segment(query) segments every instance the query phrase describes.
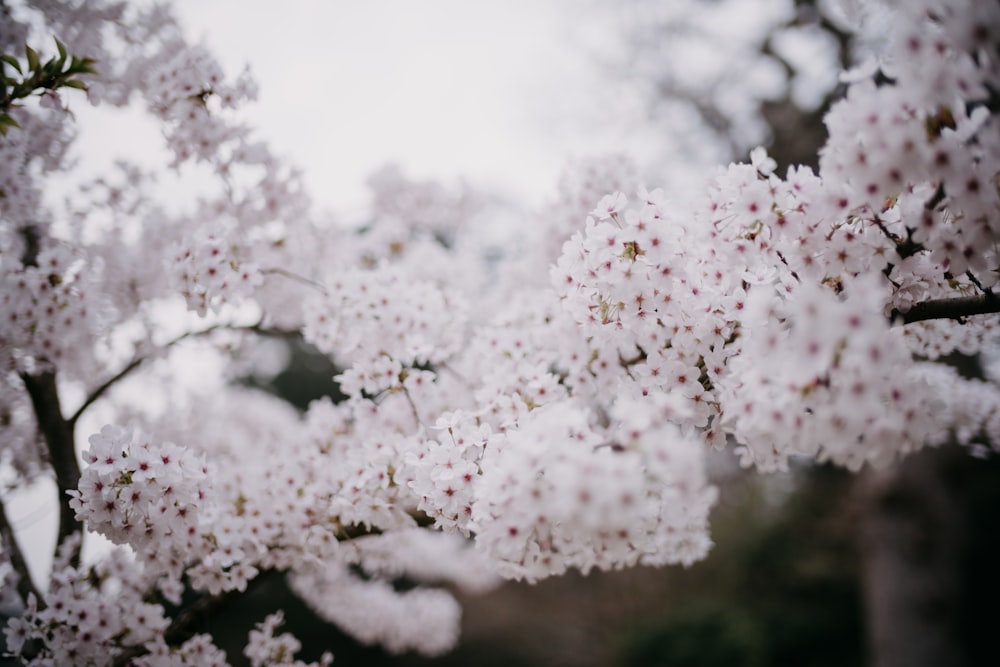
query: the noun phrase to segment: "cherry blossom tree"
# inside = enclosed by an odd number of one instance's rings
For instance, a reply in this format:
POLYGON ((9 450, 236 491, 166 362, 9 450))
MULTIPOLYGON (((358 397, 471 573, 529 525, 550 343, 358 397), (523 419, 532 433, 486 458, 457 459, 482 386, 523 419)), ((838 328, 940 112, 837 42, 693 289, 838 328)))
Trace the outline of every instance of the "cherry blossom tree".
MULTIPOLYGON (((250 74, 229 77, 205 48, 188 43, 168 9, 98 1, 76 5, 40 0, 15 10, 0 3, 3 82, 0 153, 0 422, 5 489, 19 488, 50 475, 58 488, 58 552, 44 587, 35 585, 16 534, 1 511, 3 601, 22 610, 5 627, 8 650, 27 664, 225 665, 228 659, 207 635, 190 633, 193 617, 249 590, 269 572, 281 573, 315 612, 364 642, 434 656, 456 642, 460 610, 449 589, 484 590, 503 577, 533 581, 568 571, 694 563, 710 550, 709 514, 717 494, 704 464, 709 448, 732 449, 745 467, 769 474, 802 457, 856 469, 889 466, 913 450, 954 440, 982 453, 1000 444, 1000 393, 993 381, 969 380, 934 360, 951 353, 976 354, 992 349, 997 335, 1000 139, 998 123, 1000 5, 970 0, 914 1, 879 10, 889 30, 871 60, 842 75, 848 92, 829 107, 818 170, 793 166, 782 177, 763 148, 719 170, 698 198, 643 187, 626 161, 602 160, 567 175, 554 201, 499 259, 487 252, 476 230, 476 194, 408 181, 391 169, 375 177, 376 219, 360 232, 332 225, 313 213, 298 174, 242 124, 237 110, 258 94, 250 74), (177 211, 156 199, 155 175, 128 164, 73 191, 62 211, 44 199, 53 177, 70 170, 75 105, 139 105, 160 124, 173 168, 211 183, 211 192, 177 211), (279 399, 233 382, 249 369, 257 340, 301 339, 331 358, 342 400, 317 400, 301 413, 279 399), (59 39, 50 58, 25 47, 39 32, 59 39), (97 534, 115 546, 92 558, 82 552, 97 534), (400 592, 391 583, 402 575, 422 585, 400 592)), ((278 611, 250 632, 244 653, 252 665, 301 664, 278 611)))

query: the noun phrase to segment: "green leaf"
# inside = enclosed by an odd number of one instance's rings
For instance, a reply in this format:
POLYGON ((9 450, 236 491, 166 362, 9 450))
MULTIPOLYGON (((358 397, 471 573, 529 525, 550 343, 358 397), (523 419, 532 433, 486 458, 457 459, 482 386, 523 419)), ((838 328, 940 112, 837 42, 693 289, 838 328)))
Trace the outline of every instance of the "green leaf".
POLYGON ((28 61, 29 71, 36 71, 39 66, 39 57, 36 51, 29 46, 30 45, 25 45, 25 50, 27 61, 28 61))
POLYGON ((2 114, 0 117, 0 127, 7 128, 8 126, 18 128, 20 128, 20 126, 14 118, 8 114, 2 114))
POLYGON ((87 90, 86 84, 79 80, 71 79, 64 82, 61 86, 83 90, 87 90))
POLYGON ((42 70, 46 75, 54 77, 58 76, 61 72, 61 64, 54 58, 48 61, 42 66, 42 70))
POLYGON ((17 59, 12 56, 4 54, 5 55, 0 55, 0 61, 4 62, 14 68, 19 74, 23 74, 21 67, 17 59))
POLYGON ((73 56, 70 65, 70 66, 66 71, 67 74, 96 74, 97 72, 93 66, 96 62, 93 58, 87 58, 79 59, 73 56))
POLYGON ((60 60, 60 62, 65 62, 68 55, 65 45, 55 38, 55 44, 56 44, 60 60))

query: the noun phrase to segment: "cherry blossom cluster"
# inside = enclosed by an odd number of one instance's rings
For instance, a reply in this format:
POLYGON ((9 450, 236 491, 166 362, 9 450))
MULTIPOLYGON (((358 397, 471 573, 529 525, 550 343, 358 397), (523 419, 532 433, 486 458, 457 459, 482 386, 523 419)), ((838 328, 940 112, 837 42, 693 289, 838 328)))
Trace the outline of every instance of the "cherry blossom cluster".
POLYGON ((91 346, 99 325, 100 295, 91 281, 87 259, 79 250, 66 244, 54 244, 43 249, 27 265, 14 261, 0 265, 0 280, 3 286, 0 303, 5 315, 0 326, 0 338, 4 343, 0 368, 37 371, 46 368, 59 367, 76 376, 91 372, 90 368, 76 366, 81 360, 75 350, 91 346))
MULTIPOLYGON (((84 570, 70 566, 63 559, 56 563, 43 609, 32 595, 23 614, 11 619, 4 631, 9 654, 20 657, 26 665, 105 665, 126 655, 131 656, 129 664, 144 667, 228 667, 229 663, 224 652, 214 645, 209 634, 196 634, 177 646, 166 645, 163 635, 171 622, 162 605, 146 601, 146 580, 142 568, 125 549, 116 549, 99 563, 84 570)), ((299 642, 287 633, 275 636, 274 631, 281 623, 280 613, 267 618, 251 631, 245 653, 253 664, 317 667, 330 664, 330 657, 309 665, 293 659, 299 642)))
POLYGON ((937 389, 935 406, 942 414, 938 421, 952 426, 952 435, 959 444, 970 446, 974 455, 989 456, 1000 436, 1000 413, 996 409, 1000 396, 998 392, 995 375, 991 375, 991 381, 962 378, 956 369, 943 364, 921 363, 915 367, 916 376, 937 389))
MULTIPOLYGON (((996 117, 998 9, 992 3, 915 1, 896 9, 891 35, 877 59, 847 75, 847 93, 825 117, 830 135, 816 170, 793 166, 781 177, 763 148, 715 173, 700 198, 640 186, 634 164, 618 155, 583 163, 567 173, 554 200, 521 228, 500 256, 473 226, 486 204, 473 190, 410 180, 391 167, 372 177, 374 219, 358 230, 315 219, 299 178, 231 112, 257 95, 248 73, 230 81, 207 49, 187 45, 168 9, 95 2, 72 6, 46 0, 36 6, 73 52, 108 64, 89 91, 91 101, 123 105, 136 96, 162 125, 177 170, 207 167, 216 190, 178 214, 154 202, 150 177, 130 165, 86 185, 69 212, 54 215, 41 205, 46 175, 65 168, 73 118, 57 103, 16 110, 22 127, 0 145, 0 420, 4 468, 21 483, 52 467, 81 528, 65 541, 46 588, 19 600, 25 609, 6 626, 9 650, 31 664, 226 665, 228 659, 206 634, 173 642, 184 615, 157 603, 236 596, 265 576, 283 576, 314 611, 363 642, 436 656, 457 641, 461 610, 448 586, 485 591, 501 576, 533 581, 568 571, 695 562, 711 549, 708 516, 717 496, 704 459, 709 447, 732 448, 746 466, 781 471, 798 455, 855 469, 885 464, 922 446, 957 441, 981 454, 1000 443, 1000 396, 995 379, 970 380, 932 359, 987 350, 998 335, 996 314, 949 319, 927 311, 942 300, 990 305, 998 274, 1000 138, 996 117), (326 398, 298 411, 276 397, 237 385, 258 336, 311 344, 339 367, 326 398), (91 434, 78 481, 53 467, 54 438, 73 451, 75 434, 91 434), (80 564, 74 554, 84 527, 121 547, 93 564, 80 564), (181 369, 185 353, 209 360, 194 383, 181 369), (38 423, 38 405, 56 426, 38 423)), ((281 613, 269 616, 250 633, 244 654, 252 664, 297 665, 298 640, 280 631, 281 613)), ((12 558, 0 565, 4 596, 26 580, 12 558)))
POLYGON ((206 634, 196 634, 177 647, 168 646, 161 636, 144 647, 149 653, 134 658, 131 663, 139 667, 193 667, 203 665, 207 667, 229 667, 225 652, 214 645, 210 636, 206 634))
POLYGON ((223 304, 236 302, 252 294, 253 288, 263 280, 259 270, 252 262, 241 262, 236 259, 233 246, 227 241, 227 235, 201 229, 192 237, 185 239, 177 250, 175 262, 178 291, 200 315, 204 315, 210 310, 218 311, 223 304))
POLYGON ((922 443, 939 444, 946 438, 935 415, 940 409, 940 385, 927 382, 915 367, 898 328, 892 330, 884 314, 881 293, 873 275, 845 281, 840 297, 822 285, 802 284, 785 299, 773 301, 754 289, 740 325, 746 336, 740 357, 732 361, 722 402, 725 412, 722 422, 739 443, 744 462, 763 470, 785 469, 791 453, 832 461, 856 471, 866 463, 882 466, 922 443))
MULTIPOLYGON (((308 201, 302 193, 298 174, 277 161, 264 143, 256 139, 233 111, 257 97, 256 84, 247 70, 231 81, 205 47, 188 45, 168 7, 95 2, 72 8, 40 6, 55 31, 65 35, 68 48, 101 61, 103 76, 87 88, 92 101, 120 105, 128 104, 135 92, 140 93, 150 114, 162 124, 175 169, 194 162, 207 164, 223 185, 223 191, 178 220, 167 219, 160 208, 143 212, 142 226, 158 230, 138 243, 123 241, 118 235, 134 240, 134 214, 102 230, 98 244, 116 246, 128 256, 141 256, 146 249, 161 248, 154 261, 128 266, 132 289, 147 298, 181 293, 191 309, 200 313, 217 312, 230 303, 241 303, 262 284, 261 270, 288 264, 288 231, 284 221, 303 217, 308 201), (95 40, 106 25, 117 39, 95 40), (125 53, 114 54, 108 50, 116 47, 125 53), (186 228, 198 229, 189 235, 186 228)), ((51 155, 50 163, 61 153, 51 148, 31 151, 30 155, 51 155)), ((113 266, 120 260, 110 248, 103 248, 113 266)), ((115 274, 107 282, 120 285, 124 276, 115 274)), ((63 128, 66 124, 48 122, 45 128, 63 128)))
POLYGON ((166 540, 185 539, 188 532, 197 529, 199 508, 207 496, 203 484, 209 474, 206 466, 188 451, 168 442, 156 447, 145 441, 136 439, 131 431, 108 425, 89 439, 90 448, 82 453, 87 465, 83 470, 79 490, 73 494, 72 505, 81 520, 117 544, 128 544, 142 552, 150 545, 161 546, 166 540))
POLYGON ((616 406, 617 439, 607 440, 589 422, 587 413, 565 402, 533 413, 519 429, 509 431, 504 438, 494 439, 482 459, 483 476, 478 485, 480 499, 472 505, 471 523, 478 545, 495 559, 501 575, 535 580, 573 568, 586 572, 593 568, 608 569, 637 564, 691 563, 703 557, 710 544, 706 531, 708 510, 714 502, 715 490, 707 485, 698 442, 684 436, 661 415, 672 414, 676 408, 669 405, 655 405, 650 402, 621 401, 616 406))
POLYGON ((225 108, 236 108, 242 101, 256 98, 256 86, 249 76, 242 77, 233 84, 225 86, 223 72, 220 66, 206 49, 178 44, 179 48, 173 56, 168 58, 161 56, 157 65, 150 73, 153 83, 144 91, 150 103, 168 122, 167 141, 175 156, 175 165, 193 157, 204 162, 218 158, 227 144, 241 138, 243 131, 210 112, 207 105, 211 95, 225 108))
POLYGON ((209 469, 204 460, 191 451, 168 442, 157 446, 138 438, 128 429, 107 425, 90 438, 90 448, 83 453, 87 465, 83 470, 78 491, 71 492, 71 505, 79 520, 114 543, 129 545, 145 567, 145 575, 157 584, 164 595, 175 602, 180 601, 180 577, 186 573, 194 587, 216 594, 224 590, 241 589, 258 573, 247 561, 238 537, 223 520, 216 524, 211 521, 213 504, 208 482, 209 469))
POLYGON ((364 644, 379 644, 392 654, 410 650, 429 656, 441 655, 451 649, 458 639, 461 610, 456 600, 446 591, 440 589, 418 588, 403 592, 396 592, 390 583, 380 579, 366 580, 350 575, 341 565, 325 564, 313 572, 306 570, 297 572, 290 582, 293 590, 320 616, 334 623, 364 644))
POLYGON ((487 590, 497 583, 490 564, 466 541, 455 536, 413 528, 357 538, 340 550, 340 563, 329 561, 298 569, 290 582, 293 588, 318 614, 366 644, 379 644, 391 652, 413 651, 431 656, 446 652, 457 642, 461 611, 454 597, 444 589, 422 586, 401 592, 394 591, 391 581, 404 577, 411 581, 450 582, 470 592, 487 590), (367 575, 361 579, 351 572, 351 567, 359 567, 367 575))
MULTIPOLYGON (((256 628, 250 632, 248 642, 244 650, 244 654, 250 661, 252 667, 307 667, 306 663, 294 659, 295 654, 301 649, 301 644, 295 637, 288 633, 275 634, 275 630, 283 624, 284 620, 281 611, 268 616, 263 622, 257 624, 256 628)), ((309 664, 319 667, 328 667, 333 662, 333 656, 326 652, 319 662, 309 664)))
MULTIPOLYGON (((747 295, 741 275, 734 275, 726 259, 716 254, 700 255, 707 242, 703 227, 672 218, 661 191, 639 191, 639 209, 629 208, 624 193, 603 197, 584 231, 570 239, 550 276, 564 306, 596 348, 590 366, 607 390, 609 383, 623 383, 629 393, 640 397, 667 390, 682 397, 687 407, 679 413, 686 421, 680 426, 705 427, 718 412, 714 385, 724 370, 727 359, 738 351, 737 318, 747 295)), ((706 434, 718 433, 708 428, 706 434)))
POLYGON ((24 664, 37 665, 79 664, 84 665, 106 664, 123 650, 160 640, 169 622, 162 606, 145 601, 147 590, 139 568, 125 550, 117 549, 93 567, 83 570, 73 567, 62 558, 56 560, 44 603, 32 596, 23 615, 11 619, 4 631, 9 653, 18 657, 30 643, 40 644, 40 650, 24 664))
MULTIPOLYGON (((217 581, 238 567, 289 571, 294 581, 309 581, 304 590, 325 592, 302 595, 316 611, 362 641, 387 641, 396 651, 441 652, 458 635, 458 606, 449 592, 432 586, 411 591, 398 600, 391 582, 402 576, 429 583, 450 582, 467 591, 483 590, 497 583, 488 560, 461 538, 419 528, 412 512, 416 504, 402 468, 405 453, 419 441, 400 438, 391 428, 382 438, 360 437, 377 432, 350 417, 366 411, 349 403, 313 402, 304 418, 280 400, 255 392, 248 392, 222 399, 199 401, 186 408, 172 407, 167 416, 153 420, 158 432, 170 433, 171 438, 189 441, 213 461, 211 504, 201 503, 208 516, 199 531, 214 548, 183 552, 193 584, 210 592, 219 590, 217 581), (328 601, 325 591, 347 587, 377 591, 378 604, 398 611, 383 615, 376 606, 364 622, 350 620, 360 601, 338 596, 328 601), (424 600, 437 600, 447 614, 427 616, 417 629, 411 611, 424 600), (369 527, 383 533, 363 536, 369 527)), ((157 565, 146 560, 147 573, 157 565)), ((412 420, 407 407, 402 414, 412 420)))
POLYGON ((436 428, 442 432, 437 439, 429 439, 422 443, 419 449, 408 454, 406 470, 410 475, 409 487, 418 499, 417 508, 435 520, 435 525, 448 532, 457 531, 469 536, 473 506, 476 500, 481 471, 480 462, 493 432, 487 424, 479 423, 462 413, 446 413, 437 420, 436 428))
POLYGON ((421 377, 418 370, 404 376, 402 368, 443 361, 457 351, 464 337, 464 304, 457 295, 426 282, 410 281, 396 269, 387 268, 368 271, 358 271, 332 277, 324 292, 305 306, 304 338, 339 362, 352 365, 340 379, 341 386, 349 395, 359 395, 362 390, 373 396, 384 390, 401 387, 407 377, 421 377))
POLYGON ((991 228, 1000 209, 996 187, 986 185, 999 170, 995 160, 997 126, 982 104, 994 79, 995 53, 979 53, 983 45, 968 38, 992 25, 991 10, 959 18, 960 10, 937 13, 926 7, 899 18, 908 56, 897 72, 892 52, 886 68, 891 82, 877 87, 870 77, 856 83, 826 118, 831 133, 817 174, 803 168, 789 170, 786 180, 773 175, 774 162, 758 151, 749 165, 732 165, 717 176, 708 199, 682 218, 656 193, 640 192, 635 206, 620 192, 602 198, 583 232, 570 239, 551 276, 566 308, 595 341, 611 342, 631 384, 641 392, 669 390, 689 399, 691 426, 712 425, 705 433, 734 435, 748 462, 764 469, 783 468, 789 451, 857 467, 866 462, 884 462, 923 443, 943 440, 940 421, 928 419, 942 386, 915 379, 911 352, 934 358, 958 349, 968 352, 981 348, 996 332, 996 318, 971 318, 961 323, 916 323, 891 329, 892 312, 907 312, 914 303, 936 298, 984 294, 995 284, 997 259, 991 228), (909 77, 926 79, 926 70, 947 79, 952 88, 911 84, 909 77), (936 46, 923 50, 912 45, 921 39, 936 46), (935 59, 922 68, 919 58, 935 59))
POLYGON ((577 161, 568 164, 561 175, 557 188, 557 195, 544 214, 552 217, 539 231, 546 236, 537 244, 544 255, 541 259, 541 266, 533 267, 537 273, 555 261, 561 253, 563 243, 579 229, 581 221, 586 219, 596 203, 609 192, 635 192, 640 185, 637 165, 633 159, 623 154, 610 154, 577 161))

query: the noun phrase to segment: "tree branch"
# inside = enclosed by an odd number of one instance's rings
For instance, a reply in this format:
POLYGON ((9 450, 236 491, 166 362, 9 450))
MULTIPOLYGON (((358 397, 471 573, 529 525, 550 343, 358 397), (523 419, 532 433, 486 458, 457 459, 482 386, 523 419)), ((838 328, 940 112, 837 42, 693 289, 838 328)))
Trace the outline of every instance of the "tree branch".
POLYGON ((893 309, 892 319, 906 324, 933 319, 951 319, 960 320, 969 316, 994 313, 1000 313, 1000 297, 989 291, 980 295, 930 300, 916 304, 904 313, 893 309))
MULTIPOLYGON (((47 445, 50 463, 55 473, 59 496, 58 501, 60 510, 57 547, 70 537, 82 533, 82 524, 76 520, 75 513, 70 506, 67 491, 78 489, 81 474, 75 449, 74 430, 71 423, 63 417, 56 385, 55 371, 46 371, 38 375, 24 373, 20 375, 31 399, 39 429, 47 445)), ((79 548, 69 560, 75 566, 79 564, 79 548)))
MULTIPOLYGON (((289 570, 263 569, 249 582, 244 590, 231 590, 215 595, 204 595, 194 600, 187 606, 179 609, 164 632, 164 641, 170 646, 177 646, 192 635, 197 624, 223 608, 237 602, 242 596, 249 595, 264 583, 276 577, 288 574, 289 570)), ((337 540, 343 542, 366 536, 383 534, 380 529, 357 524, 351 524, 340 528, 337 533, 337 540)), ((116 657, 112 663, 114 667, 123 667, 129 664, 133 658, 146 654, 146 649, 141 646, 134 646, 126 649, 116 657)), ((419 527, 432 527, 435 521, 422 511, 413 511, 411 514, 419 527)))
POLYGON ((147 359, 146 357, 140 357, 135 359, 119 372, 104 382, 88 395, 84 402, 68 420, 71 427, 74 427, 79 418, 87 408, 95 402, 113 386, 127 376, 147 359))
MULTIPOLYGON (((242 326, 213 325, 201 330, 187 332, 164 344, 160 349, 167 349, 174 346, 187 339, 205 336, 220 330, 251 332, 263 337, 291 338, 300 336, 299 331, 266 328, 258 324, 242 326)), ((120 371, 97 387, 89 394, 81 405, 69 419, 69 423, 72 428, 84 412, 88 408, 116 384, 128 376, 135 370, 148 360, 152 356, 136 357, 120 371)))
POLYGON ((261 270, 262 275, 279 275, 315 289, 324 295, 328 294, 325 286, 320 282, 307 278, 296 273, 282 268, 266 268, 261 270))
POLYGON ((40 592, 35 586, 25 559, 18 543, 12 527, 7 519, 6 512, 2 499, 0 499, 0 537, 3 541, 3 546, 12 566, 19 578, 17 585, 18 593, 22 601, 26 604, 30 594, 34 595, 40 609, 44 607, 44 599, 40 592))

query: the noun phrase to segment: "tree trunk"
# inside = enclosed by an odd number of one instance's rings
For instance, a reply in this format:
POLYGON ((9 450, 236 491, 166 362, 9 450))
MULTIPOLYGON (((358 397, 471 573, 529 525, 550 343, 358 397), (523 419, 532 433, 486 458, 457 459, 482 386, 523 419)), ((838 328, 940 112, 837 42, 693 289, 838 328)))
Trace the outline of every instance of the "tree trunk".
POLYGON ((963 615, 962 566, 968 540, 965 506, 966 499, 961 482, 970 459, 967 450, 955 446, 922 451, 885 470, 869 472, 861 483, 864 505, 860 528, 860 552, 872 667, 953 667, 967 664, 961 622, 963 615))

